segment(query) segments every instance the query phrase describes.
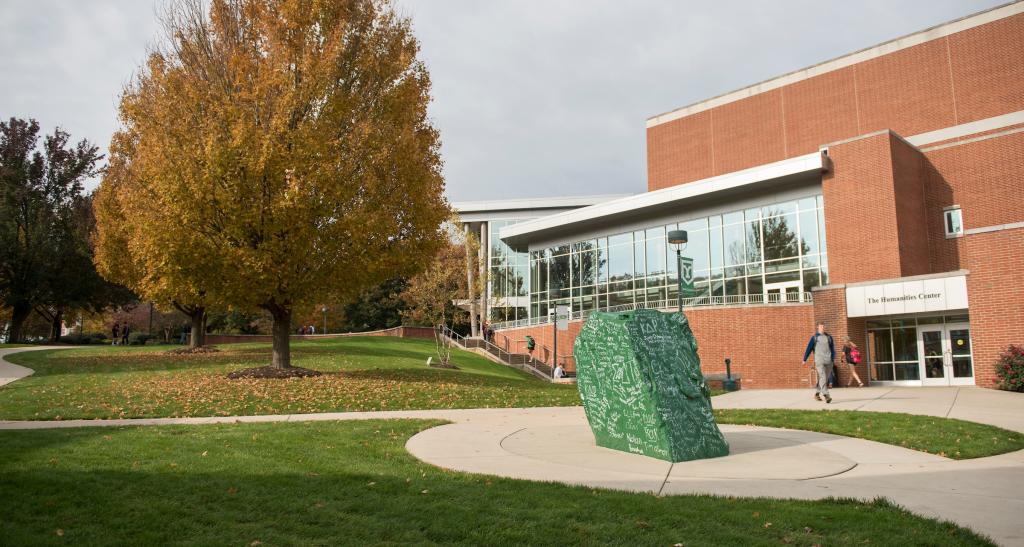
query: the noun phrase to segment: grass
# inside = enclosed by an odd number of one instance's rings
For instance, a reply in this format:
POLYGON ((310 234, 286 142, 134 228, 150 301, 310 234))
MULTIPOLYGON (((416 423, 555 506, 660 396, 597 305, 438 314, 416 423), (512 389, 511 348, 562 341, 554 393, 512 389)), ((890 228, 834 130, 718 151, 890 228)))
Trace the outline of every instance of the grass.
POLYGON ((849 411, 784 410, 780 409, 723 409, 714 411, 718 423, 762 426, 822 432, 870 440, 930 453, 954 459, 966 459, 990 456, 1024 449, 1024 435, 998 427, 961 420, 899 413, 849 411))
POLYGON ((11 343, 0 343, 0 349, 15 348, 26 347, 30 345, 31 344, 11 343))
POLYGON ((883 501, 864 503, 846 500, 807 501, 699 496, 661 497, 450 472, 418 462, 402 448, 409 436, 438 422, 416 421, 369 421, 77 429, 0 432, 0 499, 18 502, 0 504, 0 545, 204 544, 209 545, 420 545, 443 544, 482 545, 779 545, 901 545, 992 545, 985 538, 957 525, 919 517, 883 501))
POLYGON ((0 420, 31 420, 210 416, 449 408, 555 406, 580 404, 576 386, 546 383, 517 370, 497 364, 475 354, 457 350, 452 360, 461 370, 430 369, 424 364, 434 351, 433 341, 380 337, 355 337, 292 342, 292 364, 325 372, 322 377, 290 380, 230 380, 225 377, 229 371, 270 364, 270 344, 222 344, 220 353, 179 356, 165 355, 166 347, 98 346, 79 349, 29 351, 6 357, 9 361, 34 369, 36 374, 0 388, 0 420))

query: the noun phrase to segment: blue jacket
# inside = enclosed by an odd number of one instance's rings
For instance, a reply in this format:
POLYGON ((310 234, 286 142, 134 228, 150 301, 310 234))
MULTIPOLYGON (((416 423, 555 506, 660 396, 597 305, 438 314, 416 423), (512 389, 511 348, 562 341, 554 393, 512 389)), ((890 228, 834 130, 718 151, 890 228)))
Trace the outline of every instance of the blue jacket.
MULTIPOLYGON (((806 361, 810 355, 814 352, 816 341, 817 333, 815 333, 811 336, 802 360, 806 361)), ((835 351, 833 338, 830 334, 826 333, 828 340, 831 359, 834 363, 835 357, 835 351)))

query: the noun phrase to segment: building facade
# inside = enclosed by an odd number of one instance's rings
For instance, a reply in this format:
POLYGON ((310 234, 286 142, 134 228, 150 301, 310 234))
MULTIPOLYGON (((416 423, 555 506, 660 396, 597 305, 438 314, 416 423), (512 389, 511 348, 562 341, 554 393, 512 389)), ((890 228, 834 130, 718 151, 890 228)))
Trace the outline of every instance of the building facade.
POLYGON ((472 310, 479 316, 480 322, 511 322, 529 319, 530 298, 529 253, 511 248, 500 239, 499 232, 502 228, 541 217, 565 212, 625 196, 623 195, 595 195, 590 196, 457 202, 453 204, 465 231, 474 235, 480 242, 478 262, 483 265, 475 274, 484 279, 484 294, 479 309, 472 310))
POLYGON ((516 351, 528 334, 546 349, 554 332, 549 319, 554 305, 567 305, 573 320, 559 338, 559 359, 572 369, 571 343, 587 313, 596 309, 674 308, 677 282, 676 250, 666 242, 667 230, 685 229, 690 239, 680 253, 693 259, 696 296, 685 300, 706 373, 723 372, 728 357, 748 388, 809 386, 811 370, 798 361, 816 322, 822 321, 840 344, 847 336, 863 349, 859 374, 877 385, 995 385, 995 361, 1007 345, 1024 341, 1024 103, 1024 1, 979 13, 648 119, 647 124, 648 192, 494 227, 501 246, 494 256, 512 256, 516 281, 495 290, 494 295, 515 293, 515 313, 494 314, 499 342, 516 351))

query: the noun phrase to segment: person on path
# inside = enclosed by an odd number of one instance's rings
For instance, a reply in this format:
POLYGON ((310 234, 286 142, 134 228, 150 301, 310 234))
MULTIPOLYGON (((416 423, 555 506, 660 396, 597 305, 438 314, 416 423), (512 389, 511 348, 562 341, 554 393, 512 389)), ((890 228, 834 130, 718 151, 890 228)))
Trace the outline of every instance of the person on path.
POLYGON ((115 322, 112 328, 112 345, 115 346, 118 344, 119 334, 120 330, 119 323, 115 322))
POLYGON ((561 379, 565 377, 565 372, 562 364, 559 362, 554 370, 553 375, 555 379, 561 379))
POLYGON ((129 338, 130 330, 129 324, 126 322, 122 329, 121 340, 121 345, 127 346, 129 342, 129 338))
POLYGON ((191 330, 190 325, 186 324, 183 324, 181 331, 179 343, 183 345, 187 343, 189 335, 191 330))
POLYGON ((852 383, 855 379, 859 387, 863 387, 864 385, 856 371, 856 366, 860 361, 860 353, 859 349, 853 341, 847 336, 843 346, 844 360, 848 367, 851 376, 847 384, 848 388, 852 383))
POLYGON ((818 323, 817 332, 811 336, 801 362, 802 366, 806 362, 809 356, 814 355, 814 364, 817 376, 816 389, 814 398, 819 401, 824 397, 826 403, 831 403, 832 399, 829 393, 828 382, 834 365, 835 355, 834 342, 832 336, 826 332, 824 323, 818 323))

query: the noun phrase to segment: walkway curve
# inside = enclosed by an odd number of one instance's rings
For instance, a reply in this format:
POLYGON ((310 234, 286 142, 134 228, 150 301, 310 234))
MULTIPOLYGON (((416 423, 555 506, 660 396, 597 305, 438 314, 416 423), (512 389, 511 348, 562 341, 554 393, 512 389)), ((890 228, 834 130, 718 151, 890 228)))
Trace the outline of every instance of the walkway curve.
MULTIPOLYGON (((697 493, 815 500, 832 496, 869 500, 883 496, 918 514, 954 521, 984 534, 1005 545, 1024 545, 1024 530, 1018 519, 1024 512, 1024 451, 977 459, 957 461, 875 442, 819 433, 746 426, 721 426, 735 452, 724 458, 674 464, 600 448, 594 445, 581 407, 548 408, 427 410, 218 417, 48 421, 0 421, 0 431, 78 427, 385 419, 437 419, 453 422, 413 435, 405 447, 422 461, 448 469, 510 477, 669 495, 697 493), (808 469, 797 469, 785 462, 794 458, 808 463, 808 469)), ((1024 416, 1017 411, 1024 395, 972 388, 945 390, 914 388, 905 393, 889 388, 866 388, 834 391, 835 409, 886 411, 957 417, 1024 431, 1024 416)), ((808 402, 808 390, 767 390, 734 393, 713 398, 718 408, 825 408, 808 402)), ((0 349, 0 378, 32 371, 3 361, 3 355, 46 347, 0 349)))

